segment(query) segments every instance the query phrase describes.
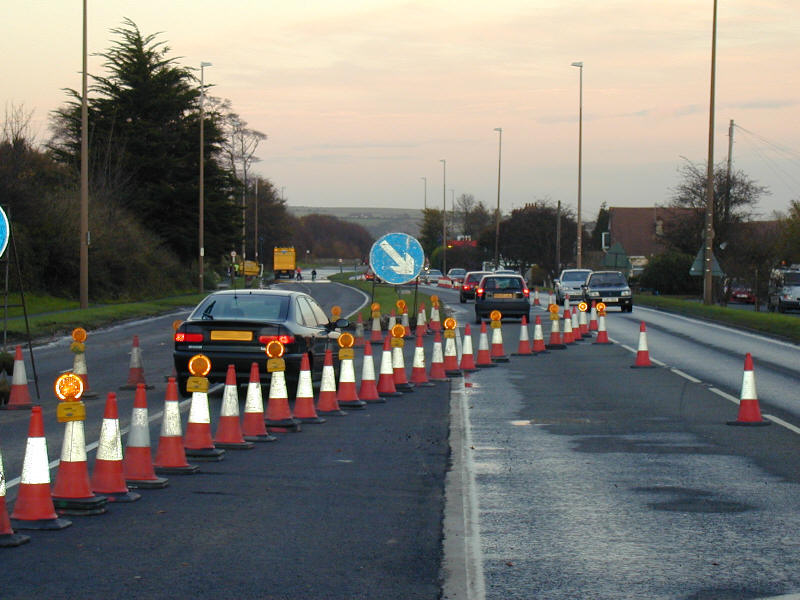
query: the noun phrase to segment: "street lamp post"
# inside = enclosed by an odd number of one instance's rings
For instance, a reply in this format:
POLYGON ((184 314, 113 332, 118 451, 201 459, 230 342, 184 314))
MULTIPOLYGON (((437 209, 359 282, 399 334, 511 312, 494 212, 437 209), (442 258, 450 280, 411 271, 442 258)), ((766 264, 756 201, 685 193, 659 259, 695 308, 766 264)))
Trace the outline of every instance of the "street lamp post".
POLYGON ((446 239, 447 235, 446 218, 446 160, 444 159, 439 160, 443 165, 443 203, 442 218, 443 222, 442 229, 442 272, 445 277, 447 272, 446 267, 446 254, 447 244, 446 239))
POLYGON ((424 184, 424 210, 427 210, 427 178, 423 176, 423 177, 420 178, 423 180, 424 184))
POLYGON ((83 0, 82 63, 81 129, 80 205, 80 239, 79 262, 79 281, 80 309, 88 309, 88 252, 89 240, 88 217, 88 110, 87 87, 87 0, 83 0))
POLYGON ((204 82, 204 68, 213 65, 209 62, 200 62, 200 68, 201 72, 200 93, 200 144, 199 167, 199 255, 198 259, 199 275, 199 293, 204 293, 204 99, 205 95, 204 82))
POLYGON ((577 268, 582 268, 582 218, 581 214, 582 210, 581 204, 582 182, 582 84, 583 62, 573 62, 570 66, 578 67, 580 72, 579 97, 579 144, 578 167, 578 184, 577 207, 577 221, 576 264, 577 268))
POLYGON ((497 202, 495 216, 495 255, 494 257, 495 269, 499 269, 499 233, 500 211, 501 167, 502 137, 502 128, 496 128, 493 130, 499 133, 498 160, 498 172, 497 195, 497 202))

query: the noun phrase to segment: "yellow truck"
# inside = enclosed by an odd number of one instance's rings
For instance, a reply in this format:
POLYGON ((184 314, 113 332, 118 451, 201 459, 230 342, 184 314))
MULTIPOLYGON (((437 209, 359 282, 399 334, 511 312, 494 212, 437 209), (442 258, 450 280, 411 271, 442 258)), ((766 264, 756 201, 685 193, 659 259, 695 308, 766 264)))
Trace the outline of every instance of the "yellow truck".
POLYGON ((297 266, 296 261, 296 252, 294 247, 274 247, 273 269, 275 279, 285 276, 289 278, 294 278, 297 266))

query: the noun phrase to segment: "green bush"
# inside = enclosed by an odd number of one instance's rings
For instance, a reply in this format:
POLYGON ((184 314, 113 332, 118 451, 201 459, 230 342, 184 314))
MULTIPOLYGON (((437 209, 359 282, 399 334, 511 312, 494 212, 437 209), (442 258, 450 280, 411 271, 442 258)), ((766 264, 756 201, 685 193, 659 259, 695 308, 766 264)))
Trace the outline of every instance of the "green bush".
POLYGON ((652 290, 654 293, 671 295, 692 293, 697 291, 697 280, 688 274, 694 258, 690 255, 672 251, 652 257, 639 277, 639 284, 641 288, 652 290))

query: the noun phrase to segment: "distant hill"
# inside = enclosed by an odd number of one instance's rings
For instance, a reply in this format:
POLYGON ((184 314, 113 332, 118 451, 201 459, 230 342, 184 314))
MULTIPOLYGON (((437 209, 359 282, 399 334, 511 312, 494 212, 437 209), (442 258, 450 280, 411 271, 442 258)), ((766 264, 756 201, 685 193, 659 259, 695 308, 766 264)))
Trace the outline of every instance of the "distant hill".
POLYGON ((298 217, 313 214, 331 215, 348 222, 360 225, 376 238, 391 232, 403 232, 415 237, 419 236, 422 217, 422 211, 418 209, 404 209, 353 207, 316 207, 294 206, 288 205, 287 208, 290 213, 298 217))

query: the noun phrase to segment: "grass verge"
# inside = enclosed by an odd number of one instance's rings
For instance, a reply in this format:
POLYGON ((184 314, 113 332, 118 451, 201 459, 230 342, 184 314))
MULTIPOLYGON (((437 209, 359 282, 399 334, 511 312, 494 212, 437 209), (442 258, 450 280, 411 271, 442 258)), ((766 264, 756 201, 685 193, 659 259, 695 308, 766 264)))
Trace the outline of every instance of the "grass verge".
MULTIPOLYGON (((414 287, 404 286, 396 286, 388 284, 374 284, 374 302, 378 302, 381 306, 381 312, 387 313, 396 306, 396 302, 400 299, 406 300, 410 321, 415 320, 414 307, 414 287)), ((362 290, 373 299, 373 282, 361 280, 353 280, 349 278, 357 274, 353 272, 346 272, 339 274, 335 274, 328 277, 329 280, 347 285, 362 290)), ((417 298, 417 307, 424 302, 429 313, 431 295, 418 289, 417 298)), ((364 322, 369 323, 371 319, 370 301, 360 312, 364 322)), ((356 322, 358 313, 354 313, 350 319, 356 322)))

